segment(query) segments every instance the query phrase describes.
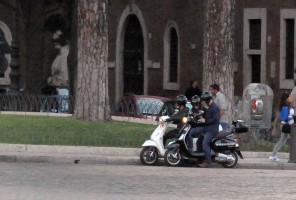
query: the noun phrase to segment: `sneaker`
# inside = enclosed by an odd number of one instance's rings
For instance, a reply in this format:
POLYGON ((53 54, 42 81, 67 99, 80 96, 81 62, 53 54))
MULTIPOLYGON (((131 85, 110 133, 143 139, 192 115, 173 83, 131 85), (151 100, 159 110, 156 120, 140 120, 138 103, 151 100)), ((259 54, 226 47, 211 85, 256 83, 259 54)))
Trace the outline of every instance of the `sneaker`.
POLYGON ((278 159, 277 156, 271 156, 268 158, 272 161, 280 161, 279 157, 278 159))

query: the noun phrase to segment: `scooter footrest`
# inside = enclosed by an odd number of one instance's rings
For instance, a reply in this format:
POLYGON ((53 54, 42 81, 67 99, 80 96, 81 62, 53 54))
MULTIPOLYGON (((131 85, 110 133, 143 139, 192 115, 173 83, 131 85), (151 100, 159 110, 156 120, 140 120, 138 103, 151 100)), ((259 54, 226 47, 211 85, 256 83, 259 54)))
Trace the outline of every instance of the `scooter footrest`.
POLYGON ((194 156, 198 156, 198 157, 206 155, 203 153, 205 152, 193 152, 192 155, 194 156))

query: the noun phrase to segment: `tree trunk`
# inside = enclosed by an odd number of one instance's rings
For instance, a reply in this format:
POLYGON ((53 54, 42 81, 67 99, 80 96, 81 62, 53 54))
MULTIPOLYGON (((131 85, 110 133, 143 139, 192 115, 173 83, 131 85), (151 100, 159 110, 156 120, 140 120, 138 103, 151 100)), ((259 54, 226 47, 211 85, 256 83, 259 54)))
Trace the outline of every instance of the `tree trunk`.
MULTIPOLYGON (((204 34, 203 57, 204 72, 203 73, 203 90, 207 91, 210 85, 214 83, 219 85, 222 93, 224 93, 229 103, 228 106, 228 113, 233 113, 233 99, 234 93, 233 76, 234 72, 233 65, 234 56, 233 45, 234 17, 234 10, 235 0, 205 0, 205 21, 204 34)), ((232 118, 230 115, 230 121, 232 118)))
POLYGON ((108 91, 108 70, 107 66, 108 50, 108 33, 107 12, 108 0, 78 0, 78 57, 77 72, 75 86, 75 97, 74 118, 94 121, 101 120, 110 120, 110 111, 108 91))

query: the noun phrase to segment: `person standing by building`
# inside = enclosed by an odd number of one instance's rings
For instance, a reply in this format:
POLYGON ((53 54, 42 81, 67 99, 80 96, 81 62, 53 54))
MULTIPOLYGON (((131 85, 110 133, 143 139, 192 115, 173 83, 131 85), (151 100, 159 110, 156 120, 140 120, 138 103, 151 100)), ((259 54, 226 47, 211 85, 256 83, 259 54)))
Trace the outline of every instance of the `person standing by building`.
MULTIPOLYGON (((294 116, 294 109, 292 105, 293 101, 293 98, 286 92, 284 92, 281 96, 279 108, 280 113, 281 127, 285 124, 290 124, 290 125, 294 123, 293 114, 294 116)), ((281 135, 279 140, 277 143, 274 147, 271 156, 268 158, 272 161, 278 161, 280 160, 276 155, 281 148, 286 142, 288 137, 289 137, 289 133, 285 133, 281 131, 281 135)))
POLYGON ((189 87, 186 88, 185 95, 189 101, 190 99, 191 101, 191 98, 195 95, 196 95, 200 96, 202 92, 202 91, 199 86, 198 83, 198 81, 197 80, 194 80, 189 82, 190 83, 189 87))
POLYGON ((222 127, 223 131, 227 131, 229 127, 229 121, 227 111, 228 107, 228 103, 225 96, 221 91, 220 93, 220 88, 218 84, 212 84, 211 86, 210 84, 209 90, 213 96, 214 101, 218 106, 220 109, 220 124, 222 127))

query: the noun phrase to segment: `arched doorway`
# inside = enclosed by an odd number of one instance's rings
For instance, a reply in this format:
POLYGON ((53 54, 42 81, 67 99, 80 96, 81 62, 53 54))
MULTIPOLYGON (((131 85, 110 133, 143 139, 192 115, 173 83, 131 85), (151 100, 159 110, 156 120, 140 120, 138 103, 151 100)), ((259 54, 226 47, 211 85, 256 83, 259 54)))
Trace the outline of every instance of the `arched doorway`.
POLYGON ((126 29, 124 37, 123 60, 123 79, 124 83, 123 89, 124 94, 129 93, 140 94, 144 94, 144 45, 143 32, 139 21, 136 15, 132 15, 128 16, 126 25, 126 29))

